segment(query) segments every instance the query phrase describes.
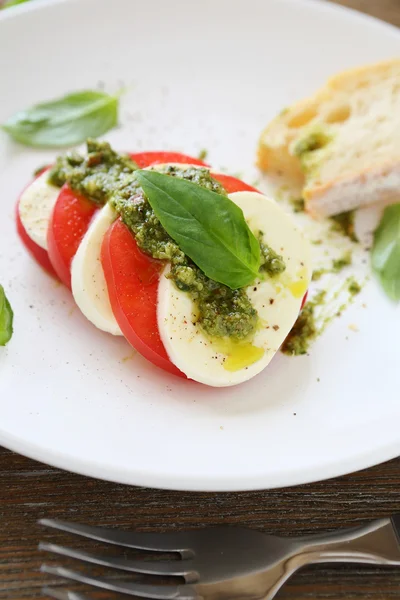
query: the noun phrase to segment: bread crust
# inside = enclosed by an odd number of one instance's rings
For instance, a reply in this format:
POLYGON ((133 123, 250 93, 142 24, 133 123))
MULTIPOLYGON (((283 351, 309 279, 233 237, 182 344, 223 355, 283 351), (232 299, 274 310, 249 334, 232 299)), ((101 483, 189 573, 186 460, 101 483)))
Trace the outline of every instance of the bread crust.
MULTIPOLYGON (((384 163, 376 165, 377 156, 371 155, 369 163, 362 165, 349 162, 350 169, 344 168, 347 174, 343 176, 337 171, 330 179, 322 175, 322 182, 318 176, 305 176, 302 168, 300 158, 294 154, 292 148, 303 131, 309 126, 321 124, 332 129, 332 122, 334 132, 344 130, 348 118, 344 112, 342 122, 340 116, 340 107, 351 106, 351 100, 358 97, 364 88, 368 92, 387 79, 395 81, 392 93, 400 94, 400 58, 392 59, 346 70, 329 78, 324 86, 311 96, 300 100, 274 118, 262 133, 259 141, 257 163, 260 169, 265 172, 283 175, 297 185, 302 185, 307 210, 313 215, 329 216, 361 206, 382 201, 400 201, 400 157, 397 150, 394 156, 379 157, 384 163)), ((393 128, 392 137, 398 135, 393 128)))
POLYGON ((352 210, 358 207, 380 202, 395 202, 400 200, 400 161, 387 163, 367 169, 354 176, 349 176, 317 186, 303 189, 306 210, 314 217, 320 216, 327 217, 346 211, 352 210))

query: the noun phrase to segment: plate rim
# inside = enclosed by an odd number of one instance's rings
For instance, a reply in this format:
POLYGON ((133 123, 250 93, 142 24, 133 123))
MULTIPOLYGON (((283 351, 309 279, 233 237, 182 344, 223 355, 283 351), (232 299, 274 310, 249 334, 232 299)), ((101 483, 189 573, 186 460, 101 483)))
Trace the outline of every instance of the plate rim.
MULTIPOLYGON (((128 469, 115 466, 109 467, 92 460, 72 457, 70 455, 29 442, 0 428, 0 445, 10 450, 47 465, 81 475, 127 485, 182 491, 209 492, 228 492, 264 490, 296 486, 329 479, 369 468, 400 456, 400 440, 387 444, 383 444, 368 451, 353 452, 350 458, 341 463, 334 459, 317 466, 281 470, 273 475, 260 475, 245 477, 229 476, 223 479, 219 476, 208 475, 182 476, 166 475, 155 471, 145 472, 138 469, 128 469)), ((354 9, 332 3, 326 0, 270 0, 271 3, 310 7, 314 10, 328 14, 340 14, 356 22, 360 27, 369 24, 382 30, 382 32, 400 38, 400 29, 394 25, 367 14, 361 13, 354 9)), ((44 10, 52 6, 69 3, 77 4, 79 0, 35 0, 15 7, 11 10, 0 11, 0 24, 30 12, 44 10)), ((83 0, 88 3, 95 0, 83 0)))
POLYGON ((240 476, 240 485, 234 475, 222 480, 220 476, 172 476, 154 472, 148 472, 117 467, 109 468, 103 464, 91 460, 74 458, 53 450, 49 451, 29 442, 0 430, 0 444, 10 450, 42 463, 62 470, 89 477, 125 485, 144 487, 174 491, 207 492, 238 492, 257 491, 292 487, 335 478, 373 467, 396 458, 400 456, 400 441, 381 446, 378 452, 375 448, 368 452, 355 453, 346 463, 345 467, 334 460, 317 467, 287 469, 271 476, 265 475, 245 477, 240 476))
MULTIPOLYGON (((361 12, 356 9, 331 2, 331 0, 268 0, 272 4, 283 4, 292 5, 297 7, 301 5, 313 7, 313 9, 328 13, 338 13, 347 14, 351 18, 385 28, 396 36, 400 36, 400 29, 395 25, 374 16, 361 12)), ((0 22, 15 18, 26 13, 48 8, 54 5, 70 3, 94 2, 95 0, 35 0, 34 2, 28 2, 12 7, 12 10, 0 10, 0 22)), ((245 2, 245 0, 235 0, 241 2, 245 2)), ((108 1, 106 0, 96 0, 97 1, 108 1)))

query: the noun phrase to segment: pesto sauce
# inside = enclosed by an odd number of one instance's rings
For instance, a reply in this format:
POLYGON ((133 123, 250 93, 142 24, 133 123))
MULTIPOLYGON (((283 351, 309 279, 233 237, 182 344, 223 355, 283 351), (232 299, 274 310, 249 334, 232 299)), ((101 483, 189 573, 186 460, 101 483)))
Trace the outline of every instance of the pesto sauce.
POLYGON ((343 303, 333 315, 332 310, 329 306, 329 313, 325 317, 321 319, 322 311, 318 317, 318 321, 315 313, 317 308, 323 309, 324 306, 328 304, 326 301, 327 290, 322 290, 315 295, 314 298, 306 303, 292 329, 288 335, 281 348, 282 352, 291 356, 302 355, 307 353, 311 345, 319 335, 321 335, 330 322, 336 317, 340 317, 343 311, 352 303, 354 299, 362 290, 362 286, 357 281, 354 276, 350 276, 345 281, 339 290, 338 289, 331 300, 337 299, 343 290, 347 290, 349 295, 347 302, 343 303))
MULTIPOLYGON (((49 173, 49 180, 52 184, 60 187, 66 183, 75 191, 87 197, 101 206, 108 201, 134 235, 140 249, 155 259, 171 261, 171 269, 169 275, 178 289, 188 293, 195 305, 196 320, 206 333, 213 337, 229 337, 240 341, 255 333, 258 321, 258 313, 252 305, 244 288, 233 290, 209 278, 186 256, 160 223, 135 176, 136 164, 127 156, 119 155, 106 143, 93 140, 87 140, 88 153, 86 159, 75 152, 57 159, 56 163, 49 173)), ((210 176, 208 169, 196 167, 182 168, 170 165, 157 170, 167 175, 186 179, 220 195, 226 195, 224 188, 210 176)), ((262 262, 260 270, 271 277, 285 271, 285 264, 282 258, 267 245, 260 242, 262 262)))
POLYGON ((58 158, 49 173, 48 180, 52 184, 61 188, 66 182, 76 192, 86 197, 98 205, 104 205, 117 188, 125 187, 132 182, 134 172, 138 167, 128 156, 115 153, 107 142, 101 142, 90 139, 87 142, 87 156, 83 157, 76 152, 72 152, 58 158))
POLYGON ((275 276, 280 274, 285 271, 286 267, 285 263, 281 255, 278 255, 271 247, 267 245, 262 242, 262 236, 263 234, 260 230, 259 235, 259 239, 261 254, 261 259, 262 263, 260 267, 260 272, 264 272, 270 276, 275 276))
POLYGON ((317 294, 313 300, 307 302, 303 308, 293 327, 281 347, 281 351, 285 354, 293 356, 302 355, 307 353, 311 344, 320 333, 315 316, 315 311, 316 307, 322 305, 325 299, 326 291, 322 291, 317 294))
POLYGON ((338 273, 342 271, 343 269, 352 264, 352 253, 349 251, 344 253, 341 257, 332 261, 332 270, 334 273, 338 273))
POLYGON ((295 145, 293 149, 293 154, 301 158, 304 154, 318 150, 324 147, 331 139, 329 135, 321 129, 316 129, 309 132, 303 137, 298 140, 295 145))
POLYGON ((208 155, 208 150, 204 148, 203 149, 202 148, 198 154, 198 159, 203 161, 206 160, 206 159, 208 155))
MULTIPOLYGON (((111 204, 120 215, 123 221, 134 234, 139 247, 153 258, 170 261, 171 265, 169 276, 174 282, 178 289, 189 294, 196 307, 197 321, 207 334, 214 337, 229 337, 239 340, 245 339, 255 331, 258 320, 258 314, 249 300, 244 288, 233 290, 207 277, 182 251, 161 225, 138 183, 135 190, 133 186, 119 190, 110 200, 111 204)), ((221 195, 226 195, 224 188, 212 178, 208 170, 201 168, 181 168, 173 166, 167 166, 160 172, 191 181, 221 195)))
POLYGON ((314 177, 318 174, 320 164, 327 151, 327 147, 332 140, 333 136, 329 128, 320 124, 316 124, 310 127, 304 132, 303 136, 296 140, 292 149, 292 153, 299 158, 302 170, 307 178, 314 177))
POLYGON ((332 224, 330 229, 335 232, 340 233, 345 236, 349 238, 352 242, 357 242, 359 241, 355 233, 355 228, 354 224, 355 212, 354 210, 350 211, 344 212, 331 217, 332 224))
POLYGON ((292 204, 293 212, 296 213, 305 212, 305 202, 303 198, 291 198, 290 200, 291 206, 292 204))
POLYGON ((35 178, 42 174, 48 167, 48 165, 44 165, 44 164, 36 168, 33 172, 33 177, 35 178))
POLYGON ((348 266, 352 265, 352 253, 349 251, 347 251, 339 258, 332 260, 332 264, 331 268, 321 268, 313 271, 312 281, 319 281, 323 275, 331 273, 335 274, 339 273, 348 266))
POLYGON ((348 289, 350 295, 354 297, 360 293, 362 289, 361 285, 358 283, 354 277, 349 277, 347 281, 348 289))

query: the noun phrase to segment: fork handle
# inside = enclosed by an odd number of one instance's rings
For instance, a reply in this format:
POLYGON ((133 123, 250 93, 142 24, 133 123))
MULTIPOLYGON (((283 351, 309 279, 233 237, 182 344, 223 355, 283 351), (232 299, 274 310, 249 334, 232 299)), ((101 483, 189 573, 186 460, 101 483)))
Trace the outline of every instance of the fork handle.
POLYGON ((298 567, 311 563, 334 562, 354 562, 375 564, 400 565, 400 541, 390 518, 374 521, 365 526, 322 534, 307 536, 298 539, 299 547, 295 557, 293 557, 298 567))

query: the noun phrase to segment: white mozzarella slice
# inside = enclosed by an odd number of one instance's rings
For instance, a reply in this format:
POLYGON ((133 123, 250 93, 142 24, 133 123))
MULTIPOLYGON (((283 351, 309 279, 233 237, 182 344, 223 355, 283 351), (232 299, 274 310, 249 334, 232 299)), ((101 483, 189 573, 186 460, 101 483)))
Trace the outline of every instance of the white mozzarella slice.
POLYGON ((47 231, 52 211, 60 191, 59 188, 48 183, 48 172, 46 171, 34 180, 23 192, 20 198, 18 208, 21 221, 29 237, 37 244, 47 251, 47 231))
POLYGON ((123 335, 112 311, 101 261, 101 246, 105 233, 116 218, 116 213, 107 203, 95 216, 80 244, 77 252, 72 262, 71 275, 72 292, 77 305, 88 320, 92 322, 97 328, 114 335, 123 335))
MULTIPOLYGON (((269 363, 287 336, 298 316, 303 298, 312 276, 310 246, 292 220, 273 200, 254 192, 235 192, 228 197, 242 209, 247 222, 254 233, 263 232, 263 241, 284 258, 286 271, 277 277, 267 277, 258 280, 246 290, 249 298, 259 315, 259 326, 251 342, 234 343, 229 340, 210 340, 196 323, 193 303, 187 293, 178 290, 172 281, 164 276, 160 278, 157 315, 161 338, 170 359, 189 378, 208 385, 218 387, 235 385, 250 379, 262 371, 269 363)), ((168 274, 169 266, 164 270, 164 275, 168 274)))

